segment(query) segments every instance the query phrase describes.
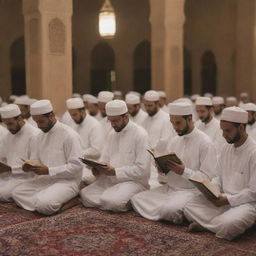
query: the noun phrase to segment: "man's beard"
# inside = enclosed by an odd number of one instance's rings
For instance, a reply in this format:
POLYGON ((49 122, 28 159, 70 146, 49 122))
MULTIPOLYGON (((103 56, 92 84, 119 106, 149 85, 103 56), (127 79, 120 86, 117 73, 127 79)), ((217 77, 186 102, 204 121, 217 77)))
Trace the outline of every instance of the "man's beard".
POLYGON ((139 111, 140 110, 135 110, 132 112, 130 112, 130 114, 132 117, 136 116, 136 115, 139 111))
POLYGON ((186 123, 186 127, 181 131, 179 133, 176 131, 178 135, 178 136, 182 136, 188 133, 189 129, 188 123, 187 125, 186 123))
POLYGON ((76 124, 81 124, 83 121, 85 119, 81 116, 79 120, 74 120, 76 124))
POLYGON ((123 128, 128 124, 124 123, 119 127, 113 127, 116 132, 120 132, 124 129, 123 128))
POLYGON ((210 118, 210 114, 208 114, 208 116, 200 120, 204 123, 208 123, 210 118))
POLYGON ((22 127, 18 124, 17 124, 15 129, 8 129, 10 133, 15 134, 19 132, 21 128, 22 127))
POLYGON ((255 123, 255 119, 250 120, 252 121, 248 121, 248 125, 253 125, 255 123))
POLYGON ((46 133, 51 130, 51 129, 54 125, 54 123, 53 122, 49 120, 48 125, 47 127, 39 128, 45 133, 46 133))
POLYGON ((232 144, 233 144, 239 141, 241 137, 240 133, 238 131, 236 135, 234 138, 233 138, 229 140, 226 139, 227 143, 232 144))
POLYGON ((157 113, 157 109, 151 111, 147 111, 147 112, 149 116, 153 116, 157 113))

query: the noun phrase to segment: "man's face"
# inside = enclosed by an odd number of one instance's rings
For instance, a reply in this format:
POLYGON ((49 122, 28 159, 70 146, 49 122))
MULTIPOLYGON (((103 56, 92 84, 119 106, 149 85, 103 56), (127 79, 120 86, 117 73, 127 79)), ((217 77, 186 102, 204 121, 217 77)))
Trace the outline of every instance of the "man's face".
POLYGON ((222 114, 221 113, 223 109, 223 105, 219 104, 214 104, 213 106, 213 110, 215 114, 216 115, 222 114))
POLYGON ((247 111, 248 113, 248 125, 253 125, 255 123, 256 119, 256 112, 252 111, 247 111))
POLYGON ((211 116, 211 110, 206 107, 207 106, 201 105, 196 105, 196 111, 200 120, 204 123, 206 123, 210 120, 211 116))
POLYGON ((32 116, 34 121, 37 123, 38 128, 42 130, 45 134, 46 133, 53 127, 54 123, 54 122, 51 115, 47 117, 48 116, 39 115, 35 115, 33 116, 32 116))
POLYGON ((30 106, 26 105, 20 105, 19 103, 18 107, 19 106, 21 112, 21 116, 25 119, 28 119, 30 116, 30 106))
POLYGON ((105 107, 106 103, 102 102, 98 102, 98 106, 101 113, 102 117, 106 117, 106 112, 105 107))
POLYGON ((3 119, 3 122, 6 126, 10 133, 11 132, 13 134, 15 134, 20 131, 21 127, 22 127, 20 123, 20 119, 10 118, 6 118, 8 119, 3 119))
POLYGON ((140 108, 140 105, 138 104, 134 105, 136 104, 127 104, 128 111, 131 116, 134 117, 138 112, 140 108))
POLYGON ((185 119, 184 117, 176 115, 170 115, 170 120, 173 126, 173 127, 179 136, 182 136, 188 133, 189 129, 188 119, 185 119))
POLYGON ((166 98, 162 97, 160 97, 159 102, 160 107, 163 107, 166 103, 166 98))
POLYGON ((83 122, 84 118, 85 110, 75 109, 70 109, 68 110, 71 117, 76 124, 81 124, 83 122))
POLYGON ((108 116, 108 120, 110 121, 111 125, 114 129, 116 132, 120 132, 126 125, 128 120, 127 114, 123 116, 108 116))
POLYGON ((240 126, 236 127, 232 122, 222 121, 221 119, 220 124, 220 128, 222 129, 223 135, 223 136, 227 142, 227 143, 232 144, 233 144, 239 141, 241 137, 241 133, 239 127, 240 126))
POLYGON ((98 109, 98 104, 88 103, 88 110, 90 114, 90 115, 94 116, 98 114, 99 108, 98 109))
POLYGON ((149 101, 145 100, 144 103, 145 109, 147 112, 149 116, 153 116, 158 112, 159 106, 158 107, 159 102, 157 101, 158 102, 149 101))

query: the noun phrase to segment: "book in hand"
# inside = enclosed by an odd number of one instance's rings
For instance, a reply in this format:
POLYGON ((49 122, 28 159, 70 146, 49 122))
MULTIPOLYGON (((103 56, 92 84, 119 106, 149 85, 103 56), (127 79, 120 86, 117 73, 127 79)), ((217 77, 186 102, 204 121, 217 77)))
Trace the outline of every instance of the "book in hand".
POLYGON ((152 151, 151 150, 147 150, 153 157, 156 163, 163 173, 167 174, 167 173, 172 170, 168 167, 168 161, 171 160, 179 164, 183 163, 182 162, 177 156, 174 152, 172 152, 167 154, 161 155, 156 157, 152 151))
POLYGON ((219 198, 220 194, 221 194, 218 188, 211 183, 208 179, 204 178, 190 178, 189 181, 191 181, 194 185, 199 190, 208 198, 213 199, 215 200, 219 198))
POLYGON ((11 167, 5 163, 0 161, 0 173, 11 171, 11 167))
POLYGON ((86 158, 79 158, 80 160, 81 161, 85 164, 91 167, 97 167, 95 168, 100 167, 104 167, 108 166, 104 163, 94 160, 86 158))
POLYGON ((30 167, 40 167, 41 165, 41 164, 28 159, 21 158, 21 162, 22 160, 23 164, 26 164, 30 167))

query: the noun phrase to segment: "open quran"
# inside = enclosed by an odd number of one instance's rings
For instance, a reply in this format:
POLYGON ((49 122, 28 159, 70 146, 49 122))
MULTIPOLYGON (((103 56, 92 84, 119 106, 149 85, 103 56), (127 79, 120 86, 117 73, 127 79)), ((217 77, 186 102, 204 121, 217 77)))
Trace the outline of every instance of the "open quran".
POLYGON ((41 164, 33 161, 31 160, 26 159, 22 158, 21 157, 21 162, 22 160, 23 164, 26 164, 30 166, 31 167, 36 167, 41 166, 41 164))
POLYGON ((167 173, 172 170, 168 167, 168 161, 171 160, 179 164, 181 163, 181 161, 174 152, 173 152, 166 154, 158 156, 155 156, 153 152, 151 150, 147 150, 153 157, 156 163, 163 173, 167 174, 167 173))
POLYGON ((86 158, 79 158, 80 160, 81 161, 85 164, 91 167, 105 167, 108 166, 104 163, 94 160, 86 158))
POLYGON ((211 199, 218 199, 221 193, 220 192, 218 188, 211 183, 208 179, 204 178, 198 178, 200 179, 194 178, 190 178, 189 181, 191 181, 194 185, 199 190, 207 197, 211 199))

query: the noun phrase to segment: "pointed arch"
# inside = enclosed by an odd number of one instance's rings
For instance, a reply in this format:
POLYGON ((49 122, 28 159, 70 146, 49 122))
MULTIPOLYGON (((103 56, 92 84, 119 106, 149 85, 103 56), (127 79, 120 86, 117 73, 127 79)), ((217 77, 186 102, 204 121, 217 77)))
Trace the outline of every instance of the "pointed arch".
POLYGON ((186 47, 184 47, 183 52, 184 50, 183 57, 183 61, 184 65, 183 72, 184 90, 184 95, 191 95, 192 93, 192 62, 190 53, 186 47))
POLYGON ((100 91, 105 90, 111 90, 111 79, 110 75, 111 73, 115 68, 115 56, 113 48, 107 43, 103 41, 97 44, 93 49, 91 53, 91 92, 92 94, 96 94, 100 91))
POLYGON ((143 93, 146 91, 151 89, 151 46, 149 41, 148 40, 144 40, 135 47, 133 58, 133 84, 134 90, 143 93))

